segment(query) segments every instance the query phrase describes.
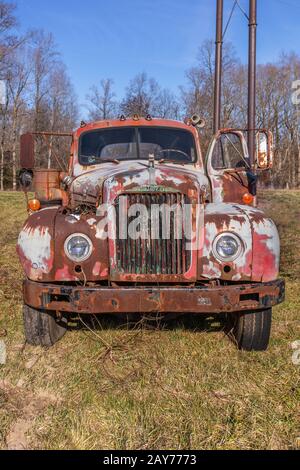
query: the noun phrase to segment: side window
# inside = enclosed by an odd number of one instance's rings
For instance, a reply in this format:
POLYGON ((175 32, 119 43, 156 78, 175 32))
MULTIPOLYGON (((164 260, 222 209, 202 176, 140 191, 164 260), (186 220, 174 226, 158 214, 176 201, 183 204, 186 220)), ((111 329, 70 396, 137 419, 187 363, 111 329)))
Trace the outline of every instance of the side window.
POLYGON ((247 167, 248 159, 245 155, 243 146, 242 141, 239 135, 235 133, 230 132, 222 134, 216 142, 212 157, 212 165, 215 170, 234 169, 247 167))

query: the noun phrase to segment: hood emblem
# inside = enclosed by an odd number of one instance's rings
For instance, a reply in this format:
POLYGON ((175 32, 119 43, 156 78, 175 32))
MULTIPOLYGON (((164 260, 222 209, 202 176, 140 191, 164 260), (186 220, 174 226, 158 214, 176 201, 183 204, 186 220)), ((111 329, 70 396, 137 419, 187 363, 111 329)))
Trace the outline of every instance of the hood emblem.
POLYGON ((180 193, 180 191, 176 189, 160 185, 152 184, 148 184, 150 185, 144 185, 129 191, 127 192, 130 192, 134 191, 136 193, 180 193))
POLYGON ((155 155, 153 154, 149 154, 149 167, 151 168, 155 168, 155 155))
POLYGON ((155 185, 156 181, 155 174, 155 155, 153 154, 149 154, 149 185, 155 185))

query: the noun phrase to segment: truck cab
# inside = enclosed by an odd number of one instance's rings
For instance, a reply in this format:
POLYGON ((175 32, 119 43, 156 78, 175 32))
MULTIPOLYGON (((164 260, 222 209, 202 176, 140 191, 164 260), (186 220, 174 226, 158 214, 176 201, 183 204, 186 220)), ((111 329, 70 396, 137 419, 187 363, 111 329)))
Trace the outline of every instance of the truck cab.
POLYGON ((17 251, 24 270, 24 324, 26 340, 33 345, 51 346, 65 334, 69 317, 91 314, 166 314, 225 315, 231 336, 240 349, 262 351, 268 347, 271 327, 272 308, 284 300, 285 282, 279 279, 280 242, 275 224, 257 207, 256 184, 258 174, 272 166, 272 137, 268 131, 258 131, 256 161, 250 162, 244 131, 229 129, 220 131, 213 137, 205 159, 201 149, 202 120, 197 115, 183 122, 135 116, 131 118, 122 116, 116 120, 86 123, 70 135, 71 145, 68 171, 36 169, 34 148, 35 134, 27 134, 21 138, 21 184, 26 193, 32 188, 36 196, 28 201, 29 216, 19 236, 17 251))

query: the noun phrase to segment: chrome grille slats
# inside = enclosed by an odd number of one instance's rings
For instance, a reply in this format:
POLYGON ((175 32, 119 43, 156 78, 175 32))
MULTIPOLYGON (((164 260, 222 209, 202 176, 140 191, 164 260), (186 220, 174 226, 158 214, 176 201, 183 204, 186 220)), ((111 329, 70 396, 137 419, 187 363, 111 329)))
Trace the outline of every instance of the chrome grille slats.
MULTIPOLYGON (((176 236, 176 233, 183 233, 182 225, 183 221, 178 215, 169 209, 176 205, 183 207, 189 201, 185 195, 178 193, 147 193, 128 193, 120 195, 117 199, 115 204, 117 215, 116 219, 117 223, 116 256, 117 268, 120 273, 138 275, 183 275, 191 268, 191 252, 187 250, 184 236, 180 238, 176 236), (146 207, 148 216, 148 230, 149 236, 146 240, 139 237, 137 240, 129 237, 125 240, 120 240, 119 219, 119 203, 120 197, 126 197, 127 209, 136 204, 141 204, 146 207), (151 218, 151 209, 153 205, 160 208, 158 216, 151 218), (159 227, 155 227, 155 221, 159 221, 159 227), (155 233, 160 236, 158 239, 153 236, 155 233), (168 222, 168 218, 170 213, 170 219, 168 222)), ((127 220, 128 228, 134 217, 128 217, 127 220)))

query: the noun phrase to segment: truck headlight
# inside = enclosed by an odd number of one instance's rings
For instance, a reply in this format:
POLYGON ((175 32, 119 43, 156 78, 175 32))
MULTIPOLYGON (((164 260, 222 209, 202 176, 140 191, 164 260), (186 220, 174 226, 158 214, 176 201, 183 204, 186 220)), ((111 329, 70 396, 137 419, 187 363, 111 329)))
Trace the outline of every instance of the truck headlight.
POLYGON ((88 259, 92 252, 92 243, 90 239, 86 235, 82 234, 73 234, 66 239, 64 247, 66 254, 71 261, 78 262, 82 262, 88 259))
POLYGON ((233 261, 239 257, 243 249, 242 243, 239 237, 232 233, 224 233, 217 236, 214 242, 214 253, 216 257, 223 261, 233 261))

